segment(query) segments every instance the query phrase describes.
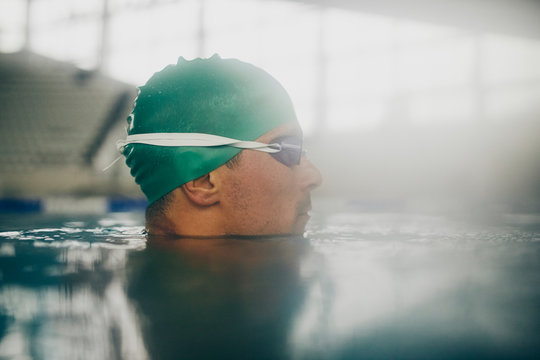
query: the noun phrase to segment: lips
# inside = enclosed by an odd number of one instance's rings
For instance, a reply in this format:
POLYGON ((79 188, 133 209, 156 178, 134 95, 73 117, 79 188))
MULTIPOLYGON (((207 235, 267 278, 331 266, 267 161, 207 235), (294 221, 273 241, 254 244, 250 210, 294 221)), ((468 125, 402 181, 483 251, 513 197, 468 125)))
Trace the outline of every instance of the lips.
POLYGON ((306 213, 302 213, 297 216, 297 218, 305 218, 309 219, 311 216, 310 217, 309 213, 305 212, 306 213))
POLYGON ((300 211, 298 215, 308 215, 309 217, 309 211, 311 211, 311 208, 307 208, 309 209, 306 209, 302 211, 300 211))
POLYGON ((310 212, 312 208, 311 205, 311 201, 310 197, 307 197, 307 198, 300 202, 299 206, 297 208, 297 216, 308 216, 309 218, 309 210, 310 212))

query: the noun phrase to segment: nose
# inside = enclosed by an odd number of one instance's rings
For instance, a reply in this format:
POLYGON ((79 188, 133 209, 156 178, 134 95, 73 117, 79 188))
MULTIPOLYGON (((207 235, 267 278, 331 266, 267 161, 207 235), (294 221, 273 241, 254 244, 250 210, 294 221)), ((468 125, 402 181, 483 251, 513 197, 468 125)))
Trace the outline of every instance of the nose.
POLYGON ((318 169, 307 157, 303 155, 300 163, 301 175, 301 186, 308 191, 310 191, 318 187, 322 184, 322 175, 318 169))

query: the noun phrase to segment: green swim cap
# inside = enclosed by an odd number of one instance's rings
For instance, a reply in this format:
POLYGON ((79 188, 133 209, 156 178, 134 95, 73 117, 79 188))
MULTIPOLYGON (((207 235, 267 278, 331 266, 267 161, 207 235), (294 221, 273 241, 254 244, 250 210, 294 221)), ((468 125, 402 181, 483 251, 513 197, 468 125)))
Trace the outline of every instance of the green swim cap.
MULTIPOLYGON (((155 133, 199 133, 215 135, 246 141, 252 141, 269 131, 283 124, 297 121, 292 102, 284 89, 274 78, 264 71, 252 65, 233 59, 223 59, 215 55, 208 59, 196 59, 188 62, 181 57, 176 65, 169 65, 152 76, 145 85, 140 87, 133 111, 128 118, 128 135, 155 133)), ((128 144, 122 149, 133 178, 151 203, 185 183, 208 173, 222 165, 242 150, 227 146, 204 147, 194 146, 159 146, 144 144, 128 144)))

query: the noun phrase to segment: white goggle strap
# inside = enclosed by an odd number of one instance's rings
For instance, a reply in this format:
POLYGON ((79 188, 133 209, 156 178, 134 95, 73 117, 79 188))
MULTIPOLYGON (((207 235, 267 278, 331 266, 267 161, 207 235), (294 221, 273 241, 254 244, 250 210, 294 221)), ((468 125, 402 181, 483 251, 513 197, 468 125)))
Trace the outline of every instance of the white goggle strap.
MULTIPOLYGON (((252 141, 242 141, 220 136, 201 133, 148 133, 144 134, 129 135, 123 140, 118 140, 116 144, 118 152, 121 152, 124 147, 129 144, 145 144, 157 146, 200 146, 204 147, 223 146, 229 146, 244 149, 249 149, 263 152, 272 153, 280 152, 284 148, 291 148, 300 149, 300 146, 291 144, 268 144, 252 141)), ((122 156, 119 156, 109 165, 102 170, 105 171, 114 165, 122 156)))
POLYGON ((147 133, 143 134, 128 135, 125 140, 118 140, 116 144, 118 150, 121 151, 123 147, 129 144, 145 144, 157 146, 200 147, 229 146, 244 149, 250 149, 270 153, 275 153, 281 151, 281 144, 268 144, 252 141, 243 141, 220 136, 200 133, 147 133))

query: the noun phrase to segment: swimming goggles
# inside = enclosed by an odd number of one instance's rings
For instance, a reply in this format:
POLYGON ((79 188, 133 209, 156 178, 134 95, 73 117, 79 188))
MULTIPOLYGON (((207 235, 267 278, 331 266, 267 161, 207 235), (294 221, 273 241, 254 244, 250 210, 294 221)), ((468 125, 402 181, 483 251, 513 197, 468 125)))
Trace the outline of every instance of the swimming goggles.
POLYGON ((189 147, 209 147, 228 146, 237 148, 254 150, 268 153, 275 159, 281 163, 289 167, 300 164, 301 156, 306 153, 302 148, 302 140, 296 136, 283 136, 276 138, 269 144, 252 141, 243 141, 220 136, 200 133, 148 133, 140 134, 128 135, 125 140, 117 140, 117 150, 122 151, 125 146, 129 144, 144 144, 158 146, 189 147))

